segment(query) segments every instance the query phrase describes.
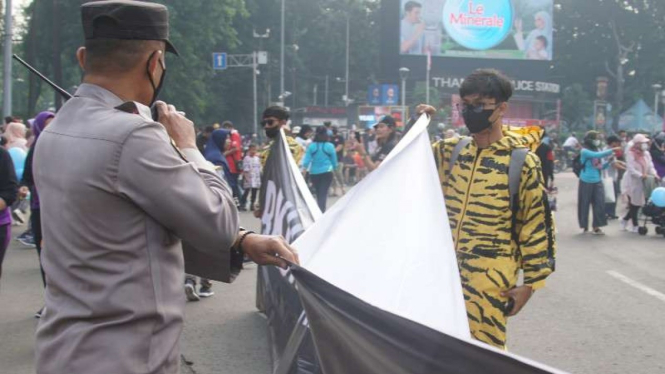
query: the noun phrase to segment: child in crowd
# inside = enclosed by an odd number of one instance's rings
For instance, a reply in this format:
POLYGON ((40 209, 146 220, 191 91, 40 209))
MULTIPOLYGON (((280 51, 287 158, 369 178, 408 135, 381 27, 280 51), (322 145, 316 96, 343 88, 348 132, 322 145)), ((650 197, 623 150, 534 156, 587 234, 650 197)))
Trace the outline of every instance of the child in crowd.
POLYGON ((246 205, 248 196, 251 191, 251 197, 250 210, 254 210, 257 197, 261 184, 261 164, 259 156, 257 154, 257 148, 256 144, 251 144, 243 161, 243 170, 244 192, 240 202, 240 211, 247 211, 246 205))

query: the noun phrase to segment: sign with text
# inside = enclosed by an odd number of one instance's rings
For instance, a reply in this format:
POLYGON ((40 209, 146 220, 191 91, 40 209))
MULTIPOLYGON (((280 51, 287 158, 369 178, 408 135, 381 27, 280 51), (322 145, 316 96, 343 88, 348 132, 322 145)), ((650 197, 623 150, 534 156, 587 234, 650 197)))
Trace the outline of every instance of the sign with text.
POLYGON ((553 30, 552 26, 553 0, 401 0, 400 18, 400 54, 405 55, 427 55, 429 51, 432 56, 532 60, 551 61, 552 57, 553 30))

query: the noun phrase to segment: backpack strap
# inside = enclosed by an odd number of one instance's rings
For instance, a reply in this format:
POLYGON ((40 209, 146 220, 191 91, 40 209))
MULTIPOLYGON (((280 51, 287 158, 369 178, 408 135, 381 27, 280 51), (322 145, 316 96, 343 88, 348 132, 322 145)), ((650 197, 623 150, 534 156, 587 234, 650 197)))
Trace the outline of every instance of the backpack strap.
POLYGON ((511 156, 508 173, 509 175, 509 184, 510 208, 512 213, 511 228, 511 232, 513 239, 517 244, 519 246, 518 236, 516 230, 517 214, 519 211, 521 175, 524 164, 529 151, 529 148, 517 148, 512 151, 511 156))
POLYGON ((471 143, 472 139, 471 137, 465 137, 460 139, 458 143, 455 146, 452 152, 449 164, 448 173, 449 174, 451 173, 454 166, 461 152, 467 145, 471 143))

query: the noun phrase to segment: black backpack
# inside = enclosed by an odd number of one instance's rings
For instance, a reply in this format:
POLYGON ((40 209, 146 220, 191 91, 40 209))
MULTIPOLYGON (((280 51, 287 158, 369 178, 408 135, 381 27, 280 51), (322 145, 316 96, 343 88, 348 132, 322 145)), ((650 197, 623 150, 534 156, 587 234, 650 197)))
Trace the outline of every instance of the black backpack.
POLYGON ((581 153, 576 155, 576 156, 572 161, 572 167, 573 171, 578 178, 579 178, 580 174, 584 167, 583 163, 581 161, 581 153))

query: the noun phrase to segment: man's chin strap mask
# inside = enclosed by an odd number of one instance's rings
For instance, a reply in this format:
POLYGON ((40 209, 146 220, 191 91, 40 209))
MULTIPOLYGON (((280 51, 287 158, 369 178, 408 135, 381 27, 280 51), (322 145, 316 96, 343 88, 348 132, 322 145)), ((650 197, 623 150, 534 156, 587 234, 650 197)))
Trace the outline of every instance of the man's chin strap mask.
POLYGON ((158 60, 163 72, 161 79, 158 85, 155 85, 152 75, 150 71, 150 62, 157 51, 156 51, 151 54, 147 64, 146 70, 148 77, 153 89, 153 97, 151 101, 149 106, 152 107, 157 100, 160 93, 163 87, 166 75, 166 69, 163 62, 161 58, 158 60))

